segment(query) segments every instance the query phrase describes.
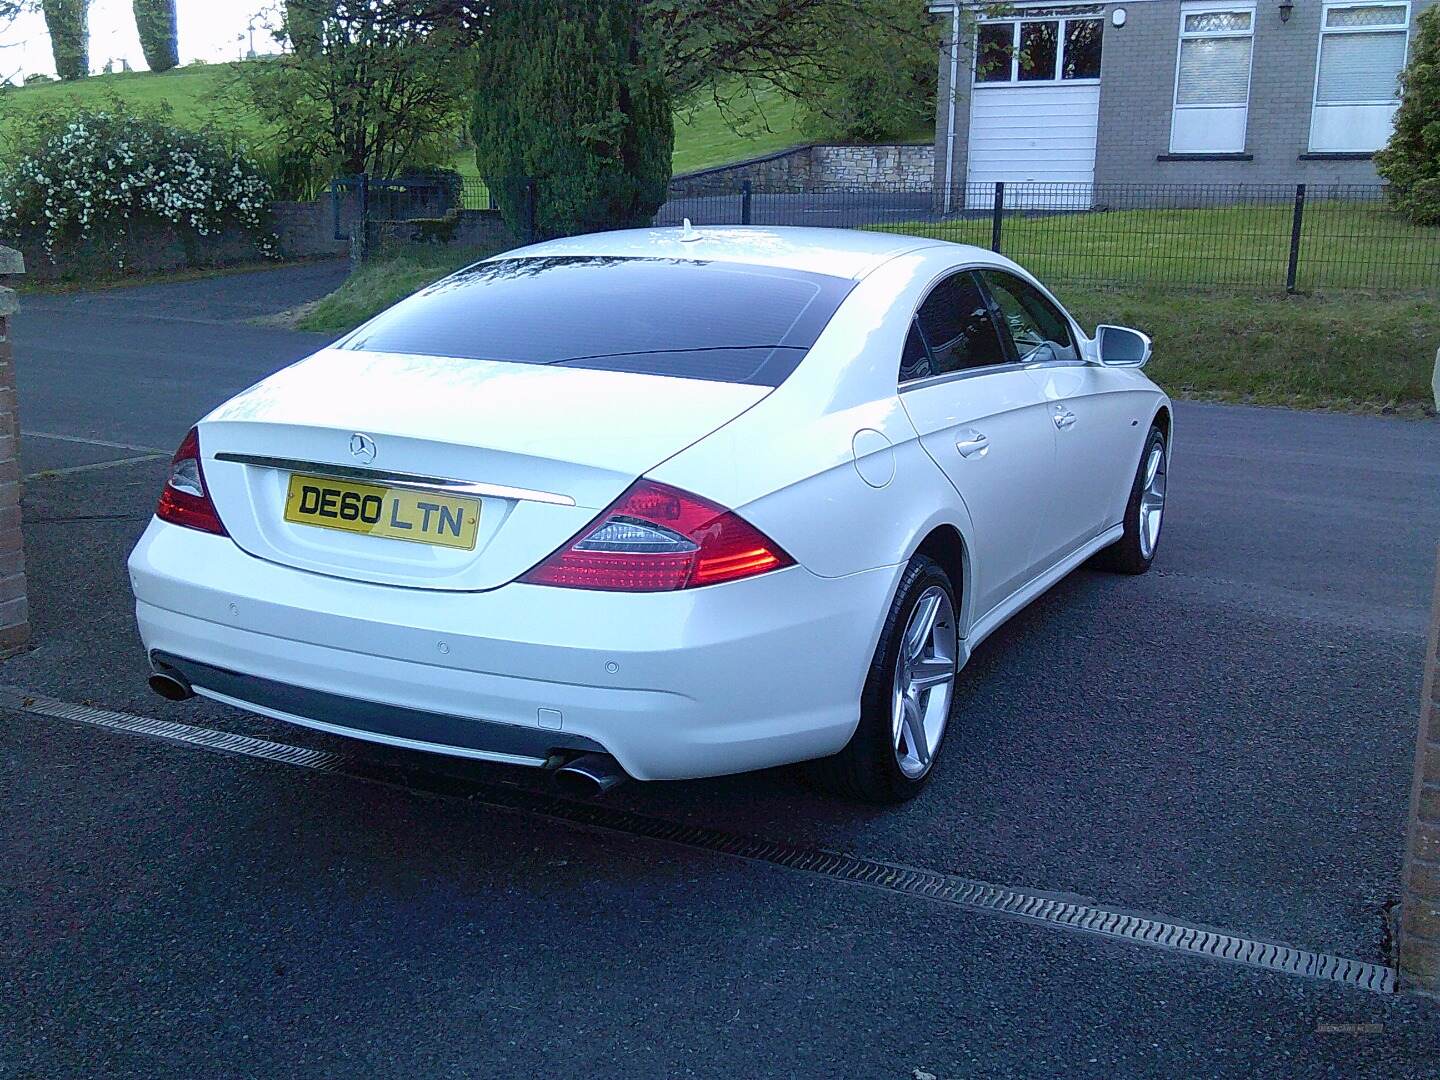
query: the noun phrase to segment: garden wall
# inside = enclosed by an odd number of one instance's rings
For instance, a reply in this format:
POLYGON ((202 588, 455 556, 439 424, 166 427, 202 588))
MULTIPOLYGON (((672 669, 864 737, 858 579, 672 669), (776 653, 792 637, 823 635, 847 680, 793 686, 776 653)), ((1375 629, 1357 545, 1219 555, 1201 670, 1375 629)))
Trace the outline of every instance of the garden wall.
MULTIPOLYGON (((119 244, 124 253, 123 273, 140 275, 185 269, 220 267, 264 259, 252 238, 236 226, 221 234, 200 238, 182 235, 165 223, 131 222, 119 244)), ((115 263, 108 245, 104 248, 90 241, 58 244, 52 253, 46 251, 39 238, 22 232, 20 236, 8 240, 23 253, 27 268, 26 284, 65 281, 107 280, 115 278, 115 263)))
MULTIPOLYGON (((185 239, 164 223, 131 222, 123 241, 126 273, 135 275, 263 262, 265 258, 252 239, 237 227, 218 236, 185 239)), ((277 202, 272 207, 281 258, 302 259, 348 256, 349 240, 336 240, 332 205, 328 197, 312 202, 277 202)), ((23 252, 29 273, 27 282, 83 281, 114 278, 111 261, 93 244, 85 243, 56 248, 53 258, 35 237, 22 235, 9 241, 23 252)), ((518 240, 508 231, 498 211, 461 211, 451 242, 457 245, 503 249, 520 245, 518 240)), ((405 223, 381 223, 382 244, 414 242, 415 226, 405 223)))
POLYGON ((811 193, 888 185, 927 186, 933 181, 934 147, 931 143, 856 145, 816 144, 790 149, 725 166, 679 175, 671 179, 671 196, 734 192, 742 181, 750 181, 757 191, 784 193, 811 193))
MULTIPOLYGON (((520 246, 522 241, 510 231, 499 210, 460 210, 454 230, 449 236, 448 244, 459 247, 490 248, 498 252, 520 246)), ((422 221, 392 221, 379 223, 377 239, 382 246, 411 244, 425 241, 424 227, 433 223, 429 218, 422 221)))

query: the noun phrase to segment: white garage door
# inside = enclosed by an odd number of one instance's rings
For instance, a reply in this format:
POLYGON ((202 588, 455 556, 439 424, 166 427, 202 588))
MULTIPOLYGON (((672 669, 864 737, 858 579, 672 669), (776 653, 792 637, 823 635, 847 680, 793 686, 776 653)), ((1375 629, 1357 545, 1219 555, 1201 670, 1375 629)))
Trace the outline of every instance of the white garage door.
POLYGON ((1089 209, 1094 178, 1100 88, 1097 82, 1077 84, 974 86, 968 144, 967 201, 971 209, 991 207, 993 184, 999 180, 1007 183, 1006 206, 1089 209), (1048 188, 1028 185, 1057 185, 1048 188))

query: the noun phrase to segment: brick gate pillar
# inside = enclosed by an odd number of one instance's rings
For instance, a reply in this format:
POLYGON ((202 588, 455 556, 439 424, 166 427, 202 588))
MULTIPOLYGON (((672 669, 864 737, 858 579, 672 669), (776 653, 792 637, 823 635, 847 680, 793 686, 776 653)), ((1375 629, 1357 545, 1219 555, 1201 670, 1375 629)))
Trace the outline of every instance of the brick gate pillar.
MULTIPOLYGON (((19 305, 13 289, 0 287, 0 656, 27 645, 30 637, 20 509, 19 430, 13 350, 10 338, 10 322, 19 305)), ((23 259, 18 251, 0 245, 0 277, 24 273, 23 259)))
POLYGON ((1414 774, 1402 884, 1398 966, 1401 988, 1440 996, 1440 671, 1440 555, 1437 547, 1437 573, 1428 640, 1414 774))

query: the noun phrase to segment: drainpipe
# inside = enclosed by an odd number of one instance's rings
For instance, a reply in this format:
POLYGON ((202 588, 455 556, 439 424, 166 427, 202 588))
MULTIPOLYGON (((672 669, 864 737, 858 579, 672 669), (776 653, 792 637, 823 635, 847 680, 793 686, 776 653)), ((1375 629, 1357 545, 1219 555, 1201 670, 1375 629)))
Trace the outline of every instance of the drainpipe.
POLYGON ((950 65, 948 95, 948 110, 946 144, 945 189, 943 207, 943 213, 949 214, 952 209, 953 177, 954 169, 954 151, 956 128, 956 105, 960 27, 960 7, 958 0, 952 6, 952 33, 950 45, 950 65))

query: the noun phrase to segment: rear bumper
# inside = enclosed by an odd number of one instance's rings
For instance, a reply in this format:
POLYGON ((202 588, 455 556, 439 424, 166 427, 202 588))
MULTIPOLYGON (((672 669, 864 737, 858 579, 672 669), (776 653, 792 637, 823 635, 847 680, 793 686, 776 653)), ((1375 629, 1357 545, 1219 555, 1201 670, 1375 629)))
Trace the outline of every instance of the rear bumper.
POLYGON ((401 746, 522 765, 541 766, 557 751, 604 752, 604 748, 593 740, 552 731, 434 713, 395 705, 385 705, 282 683, 257 675, 249 675, 157 651, 150 653, 152 668, 178 677, 207 697, 299 724, 401 746))
POLYGON ((885 569, 838 579, 822 579, 798 567, 737 583, 676 593, 628 595, 512 584, 486 593, 446 593, 345 581, 266 562, 243 553, 232 541, 155 521, 129 559, 140 633, 149 653, 182 670, 198 693, 274 717, 388 743, 522 764, 540 764, 551 750, 604 749, 638 779, 684 778, 731 773, 823 756, 841 749, 854 731, 861 688, 897 572, 885 569))

